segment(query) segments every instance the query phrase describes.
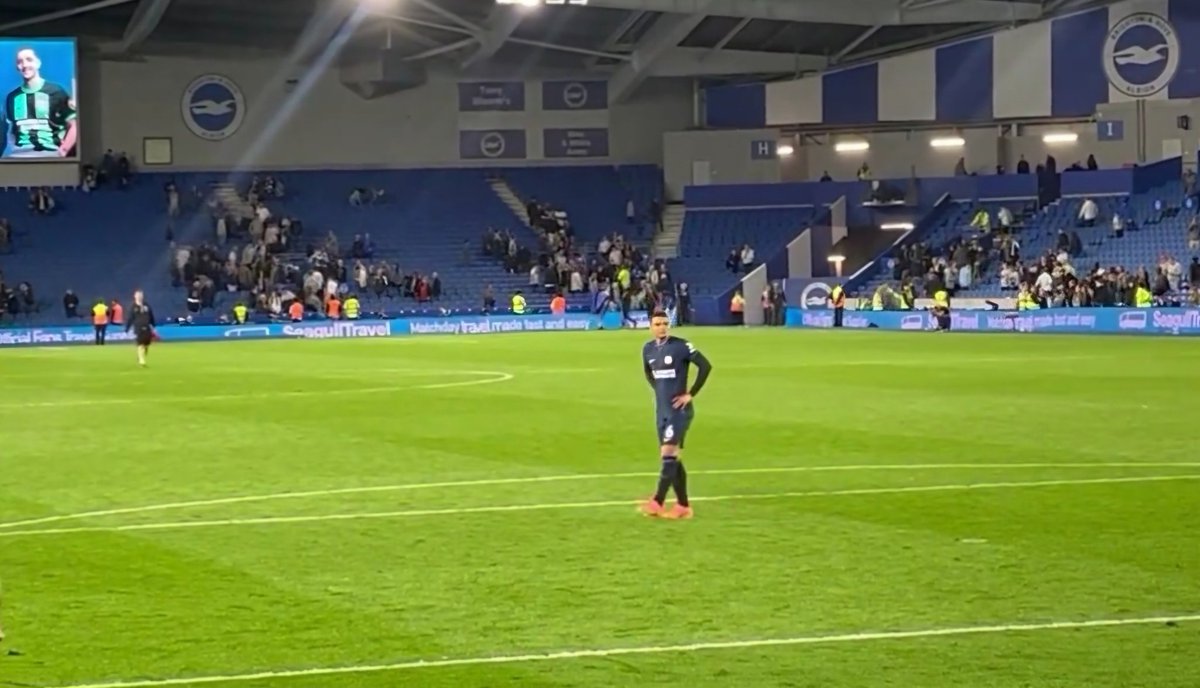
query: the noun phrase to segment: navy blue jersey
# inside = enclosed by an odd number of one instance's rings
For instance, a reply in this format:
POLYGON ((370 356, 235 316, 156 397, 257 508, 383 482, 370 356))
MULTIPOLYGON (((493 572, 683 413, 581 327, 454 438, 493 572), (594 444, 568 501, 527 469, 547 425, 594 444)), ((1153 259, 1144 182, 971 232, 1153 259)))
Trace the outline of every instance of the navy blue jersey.
POLYGON ((674 336, 669 336, 663 341, 652 340, 643 346, 643 362, 647 381, 654 387, 657 409, 670 412, 674 398, 690 391, 694 393, 698 391, 711 366, 701 353, 688 341, 674 336), (688 385, 689 370, 694 363, 701 372, 696 387, 689 391, 688 385))

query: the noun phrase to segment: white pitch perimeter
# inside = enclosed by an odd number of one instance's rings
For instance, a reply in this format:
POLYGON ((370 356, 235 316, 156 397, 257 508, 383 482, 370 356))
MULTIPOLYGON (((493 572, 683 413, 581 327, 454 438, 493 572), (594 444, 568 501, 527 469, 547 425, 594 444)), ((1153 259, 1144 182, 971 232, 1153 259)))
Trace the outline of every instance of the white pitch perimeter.
POLYGON ((1176 624, 1200 621, 1200 614, 1181 614, 1169 616, 1099 619, 1095 620, 952 627, 905 631, 886 631, 707 642, 673 645, 640 646, 509 655, 497 655, 410 661, 384 664, 332 667, 236 674, 75 684, 58 688, 149 688, 278 680, 282 679, 392 672, 411 670, 469 666, 516 664, 645 655, 678 654, 712 651, 831 644, 840 644, 980 635, 1176 624))
MULTIPOLYGON (((614 500, 608 501, 551 503, 337 514, 248 518, 199 521, 185 521, 107 526, 87 526, 64 528, 0 531, 0 538, 26 537, 108 532, 158 531, 203 528, 365 520, 558 510, 626 507, 637 505, 641 501, 614 500)), ((1160 482, 1200 480, 1200 474, 1192 475, 1146 476, 1137 477, 956 484, 886 488, 867 488, 825 491, 789 492, 760 494, 723 495, 691 498, 692 502, 754 501, 799 498, 919 493, 1017 488, 1160 482)))
POLYGON ((342 389, 330 389, 205 395, 126 398, 109 398, 23 402, 0 405, 0 410, 14 410, 36 408, 52 408, 190 402, 231 401, 263 399, 381 393, 425 389, 440 389, 501 383, 514 379, 515 374, 499 371, 441 370, 413 371, 408 374, 415 376, 474 376, 482 378, 457 382, 414 385, 396 385, 366 388, 362 387, 349 387, 342 389))
MULTIPOLYGON (((61 514, 0 524, 0 530, 81 519, 235 504, 344 495, 474 487, 619 479, 657 478, 658 473, 628 472, 599 474, 573 474, 397 484, 286 492, 226 497, 61 514)), ((740 475, 827 472, 959 470, 1089 469, 1096 468, 1200 468, 1200 462, 1093 462, 1089 463, 1001 463, 979 464, 962 463, 926 464, 870 464, 713 469, 688 471, 693 475, 740 475)))

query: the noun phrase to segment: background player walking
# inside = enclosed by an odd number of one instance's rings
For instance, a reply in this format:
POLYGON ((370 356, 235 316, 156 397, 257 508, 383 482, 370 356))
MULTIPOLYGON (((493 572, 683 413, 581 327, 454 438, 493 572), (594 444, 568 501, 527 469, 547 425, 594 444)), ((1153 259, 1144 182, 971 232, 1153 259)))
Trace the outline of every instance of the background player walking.
POLYGON ((661 471, 655 495, 640 508, 648 516, 682 519, 692 518, 693 513, 688 499, 686 470, 683 465, 682 456, 686 434, 694 415, 693 398, 700 392, 712 370, 712 364, 688 341, 669 334, 670 320, 664 311, 655 311, 651 318, 651 328, 654 339, 643 346, 643 360, 645 376, 655 393, 657 429, 660 443, 661 471), (668 512, 664 506, 667 493, 673 489, 677 504, 668 512), (693 363, 697 369, 697 376, 689 391, 688 386, 689 369, 693 363))
POLYGON ((134 303, 130 310, 130 314, 125 326, 125 331, 128 332, 132 329, 135 335, 138 362, 140 366, 145 366, 149 347, 154 338, 155 319, 151 307, 145 303, 143 291, 139 290, 134 293, 134 303))

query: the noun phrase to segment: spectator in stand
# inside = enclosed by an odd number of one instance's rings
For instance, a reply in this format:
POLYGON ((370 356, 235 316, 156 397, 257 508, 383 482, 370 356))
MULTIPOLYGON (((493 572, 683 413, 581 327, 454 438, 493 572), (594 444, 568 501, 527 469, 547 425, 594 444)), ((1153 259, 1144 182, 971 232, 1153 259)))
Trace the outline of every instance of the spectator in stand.
POLYGON ((997 213, 997 218, 998 224, 1001 229, 1007 230, 1012 227, 1014 220, 1011 210, 1005 206, 1002 206, 997 213))
POLYGON ((820 182, 833 182, 832 178, 826 169, 822 174, 819 179, 820 182))
POLYGON ((485 313, 494 311, 496 306, 496 300, 494 290, 491 284, 487 284, 484 289, 482 294, 483 310, 485 313))
POLYGON ((629 199, 626 204, 625 211, 627 224, 632 225, 636 222, 636 208, 633 200, 629 199))
POLYGON ((1115 212, 1112 218, 1111 224, 1112 230, 1110 235, 1114 238, 1121 238, 1124 236, 1125 228, 1125 222, 1124 218, 1120 212, 1115 212))
POLYGON ((0 219, 0 254, 6 254, 10 252, 12 247, 11 236, 11 228, 7 219, 0 219))
POLYGON ((83 169, 80 186, 80 190, 85 193, 89 193, 95 190, 98 184, 98 180, 96 168, 91 165, 86 165, 83 169))
POLYGON ((1193 294, 1200 293, 1200 257, 1193 256, 1192 261, 1189 267, 1189 284, 1193 294))
POLYGON ((78 311, 79 304, 79 300, 76 294, 72 290, 68 289, 65 293, 63 299, 64 317, 69 320, 81 317, 78 311))
POLYGON ((30 198, 30 210, 39 214, 46 215, 51 214, 55 207, 55 201, 47 188, 32 190, 30 198))
POLYGON ((440 299, 442 295, 442 282, 437 272, 436 271, 431 274, 428 287, 429 291, 429 296, 432 300, 436 301, 440 299))
POLYGON ((858 181, 868 181, 872 179, 872 173, 867 162, 865 160, 862 165, 858 170, 856 174, 858 181))
POLYGON ((1089 154, 1086 160, 1086 169, 1089 171, 1096 171, 1100 168, 1094 154, 1089 154))
POLYGON ((1086 198, 1082 203, 1078 217, 1079 226, 1090 227, 1094 227, 1099 214, 1099 209, 1095 201, 1090 198, 1086 198))
POLYGON ((1030 174, 1030 166, 1029 162, 1025 159, 1024 155, 1021 155, 1018 162, 1016 166, 1016 170, 1017 174, 1030 174))
POLYGON ((752 246, 748 244, 744 244, 741 250, 740 257, 742 271, 748 273, 755 267, 755 252, 752 246))
POLYGON ((178 190, 173 180, 165 185, 165 190, 167 210, 168 217, 173 218, 177 218, 180 213, 180 198, 178 190))
POLYGON ((1200 249, 1200 218, 1193 216, 1189 224, 1187 231, 1188 250, 1195 250, 1200 249))
POLYGON ((953 175, 956 176, 967 176, 967 172, 965 158, 960 157, 955 165, 953 175))
POLYGON ((1162 270, 1166 277, 1171 292, 1178 292, 1181 288, 1183 273, 1183 266, 1174 256, 1166 255, 1161 266, 1162 270))

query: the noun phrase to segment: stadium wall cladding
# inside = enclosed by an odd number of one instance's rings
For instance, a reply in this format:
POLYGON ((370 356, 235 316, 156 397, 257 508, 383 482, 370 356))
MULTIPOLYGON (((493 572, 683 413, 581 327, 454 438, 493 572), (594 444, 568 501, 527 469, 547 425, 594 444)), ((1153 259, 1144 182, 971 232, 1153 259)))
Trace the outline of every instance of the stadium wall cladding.
POLYGON ((286 67, 280 59, 233 60, 217 58, 152 57, 142 62, 93 61, 84 54, 80 58, 78 96, 83 158, 96 159, 107 149, 123 150, 162 171, 226 170, 244 165, 251 150, 255 168, 275 170, 482 165, 518 165, 524 162, 603 161, 660 164, 664 132, 689 128, 694 118, 694 95, 688 79, 668 79, 639 89, 621 103, 610 105, 604 80, 461 81, 441 74, 420 87, 363 99, 343 83, 344 74, 335 66, 318 75, 303 93, 288 82, 286 67), (164 156, 156 161, 142 160, 152 152, 164 156), (349 137, 341 133, 347 124, 356 134, 349 137), (152 137, 157 148, 146 147, 145 138, 152 137))

